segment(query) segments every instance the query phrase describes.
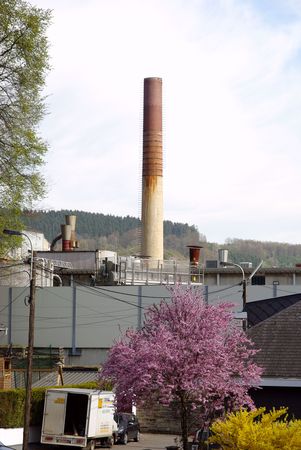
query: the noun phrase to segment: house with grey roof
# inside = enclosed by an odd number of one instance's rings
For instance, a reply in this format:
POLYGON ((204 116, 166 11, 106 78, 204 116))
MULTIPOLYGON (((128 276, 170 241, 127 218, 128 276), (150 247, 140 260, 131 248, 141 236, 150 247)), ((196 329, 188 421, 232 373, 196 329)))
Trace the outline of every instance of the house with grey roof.
POLYGON ((53 371, 44 376, 34 383, 33 382, 33 387, 50 387, 68 385, 77 385, 89 382, 96 382, 98 373, 98 367, 84 367, 74 366, 66 367, 62 366, 61 370, 53 371))
MULTIPOLYGON (((248 335, 252 340, 259 351, 255 358, 257 364, 263 368, 261 389, 253 390, 251 394, 256 406, 265 406, 269 409, 275 407, 287 406, 289 409, 289 414, 297 418, 301 418, 301 294, 287 299, 271 299, 264 304, 264 302, 254 302, 253 311, 257 311, 257 318, 250 313, 251 320, 258 322, 248 329, 248 335)), ((251 303, 249 306, 252 309, 251 303)))

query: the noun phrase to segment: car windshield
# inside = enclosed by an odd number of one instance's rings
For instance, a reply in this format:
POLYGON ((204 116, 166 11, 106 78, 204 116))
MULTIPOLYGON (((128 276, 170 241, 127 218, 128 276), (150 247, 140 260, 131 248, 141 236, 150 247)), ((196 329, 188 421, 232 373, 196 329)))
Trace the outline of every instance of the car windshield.
POLYGON ((114 418, 117 423, 118 424, 122 424, 123 422, 123 424, 128 422, 128 417, 125 415, 120 413, 116 413, 118 414, 115 414, 114 418))

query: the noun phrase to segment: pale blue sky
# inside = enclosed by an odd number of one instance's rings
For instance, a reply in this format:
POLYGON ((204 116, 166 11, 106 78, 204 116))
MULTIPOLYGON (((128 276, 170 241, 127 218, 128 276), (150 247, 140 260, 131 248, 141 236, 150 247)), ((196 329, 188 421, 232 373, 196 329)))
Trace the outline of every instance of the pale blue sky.
POLYGON ((139 199, 141 184, 143 77, 162 76, 164 96, 164 217, 170 220, 195 224, 208 240, 223 243, 226 238, 237 238, 301 243, 300 171, 301 165, 301 0, 31 0, 35 5, 53 10, 53 23, 49 30, 52 71, 47 78, 46 90, 49 113, 40 129, 50 146, 45 172, 49 185, 49 196, 38 206, 50 209, 76 209, 110 214, 140 216, 139 199))

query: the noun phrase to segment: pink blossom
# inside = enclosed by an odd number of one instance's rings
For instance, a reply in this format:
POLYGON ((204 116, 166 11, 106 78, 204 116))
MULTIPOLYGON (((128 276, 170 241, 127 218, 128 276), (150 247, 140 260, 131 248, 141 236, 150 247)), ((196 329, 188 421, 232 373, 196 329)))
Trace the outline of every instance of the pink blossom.
POLYGON ((184 448, 186 447, 189 428, 189 418, 192 412, 198 421, 197 428, 210 423, 215 416, 224 413, 225 407, 229 410, 246 406, 252 407, 252 401, 248 394, 249 387, 259 384, 261 370, 252 360, 252 356, 256 353, 250 340, 242 330, 237 328, 234 322, 230 304, 207 305, 198 291, 192 287, 185 288, 178 286, 171 289, 171 302, 162 301, 159 305, 152 305, 146 313, 144 325, 141 330, 128 330, 122 338, 111 349, 100 374, 101 378, 111 378, 116 388, 116 394, 120 405, 131 402, 138 405, 159 403, 169 405, 173 402, 178 402, 181 415, 182 437, 184 448))

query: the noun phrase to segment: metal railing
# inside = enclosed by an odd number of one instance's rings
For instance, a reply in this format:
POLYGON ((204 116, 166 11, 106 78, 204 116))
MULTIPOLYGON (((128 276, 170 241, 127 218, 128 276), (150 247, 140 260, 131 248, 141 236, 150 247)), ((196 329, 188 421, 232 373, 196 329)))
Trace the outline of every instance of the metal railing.
POLYGON ((178 284, 203 284, 204 280, 203 266, 193 266, 188 263, 190 262, 182 261, 168 260, 160 261, 162 260, 120 258, 118 266, 118 284, 131 285, 143 284, 144 285, 153 285, 157 284, 161 285, 178 284))

